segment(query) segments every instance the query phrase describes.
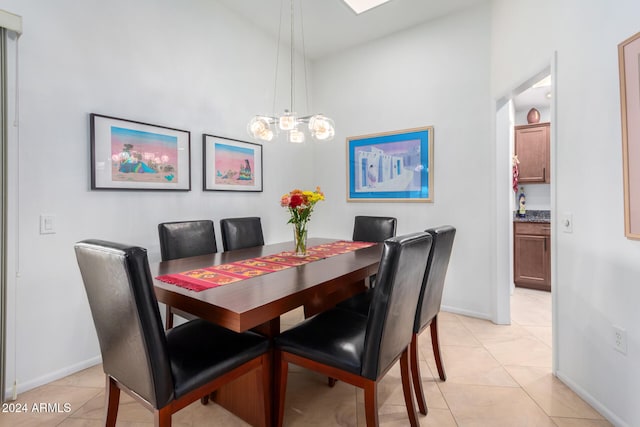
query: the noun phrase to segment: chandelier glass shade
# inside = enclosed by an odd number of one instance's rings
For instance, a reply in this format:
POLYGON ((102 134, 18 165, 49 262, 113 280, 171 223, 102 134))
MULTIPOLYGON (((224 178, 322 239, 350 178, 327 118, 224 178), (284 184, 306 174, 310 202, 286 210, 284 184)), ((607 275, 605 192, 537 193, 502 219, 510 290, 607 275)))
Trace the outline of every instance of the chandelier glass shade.
POLYGON ((333 120, 322 114, 318 114, 310 116, 298 117, 286 110, 282 116, 277 117, 262 115, 257 115, 252 118, 248 125, 248 132, 253 138, 265 141, 272 141, 274 137, 282 131, 287 131, 288 141, 294 143, 301 143, 305 141, 305 135, 304 130, 307 130, 312 139, 319 141, 331 141, 335 135, 335 129, 333 120))
MULTIPOLYGON (((334 138, 335 132, 334 120, 322 114, 299 116, 295 113, 294 106, 295 82, 294 74, 295 68, 294 27, 294 0, 290 0, 291 22, 290 55, 290 84, 290 102, 289 109, 285 109, 283 114, 278 116, 261 114, 254 116, 247 125, 247 131, 252 138, 264 141, 271 141, 282 132, 286 134, 288 142, 301 143, 305 141, 305 130, 315 141, 328 141, 334 138)), ((277 82, 279 49, 282 30, 282 19, 280 19, 278 38, 278 50, 276 57, 275 81, 277 82)), ((306 56, 304 50, 304 30, 301 23, 302 50, 305 72, 305 90, 306 88, 306 56)), ((276 88, 274 83, 274 111, 275 105, 276 88)), ((285 0, 281 0, 281 15, 282 13, 282 2, 285 0)), ((300 12, 301 21, 302 23, 302 13, 300 12)))

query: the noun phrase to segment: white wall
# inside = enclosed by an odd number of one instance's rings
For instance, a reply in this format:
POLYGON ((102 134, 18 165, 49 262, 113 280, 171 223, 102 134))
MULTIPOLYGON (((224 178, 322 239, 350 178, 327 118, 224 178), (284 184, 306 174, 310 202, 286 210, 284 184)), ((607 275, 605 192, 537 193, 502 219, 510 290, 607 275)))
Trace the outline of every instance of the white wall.
MULTIPOLYGON (((15 214, 10 219, 18 231, 8 250, 19 259, 9 267, 10 295, 16 295, 10 310, 7 375, 9 388, 16 379, 19 392, 96 362, 98 346, 73 251, 73 244, 83 238, 101 238, 148 247, 151 261, 160 259, 156 224, 169 220, 210 218, 216 221, 227 216, 262 215, 266 242, 291 239, 286 214, 279 205, 280 196, 292 186, 311 187, 313 177, 307 172, 313 168, 307 145, 295 146, 276 142, 264 147, 264 193, 202 192, 202 132, 247 140, 246 123, 253 114, 272 110, 275 42, 215 2, 196 0, 165 2, 155 0, 75 1, 6 0, 1 7, 24 17, 24 33, 19 40, 20 62, 20 103, 19 162, 12 171, 20 180, 11 184, 20 194, 13 202, 15 214), (192 192, 147 192, 91 191, 89 176, 89 116, 92 112, 178 128, 191 131, 192 192), (39 213, 55 214, 57 234, 39 235, 39 213)), ((288 74, 280 86, 288 103, 288 74)))
POLYGON ((637 19, 640 14, 640 3, 629 0, 612 3, 604 0, 541 2, 494 0, 492 63, 493 93, 497 98, 535 73, 536 65, 548 62, 557 50, 556 109, 554 138, 555 162, 553 184, 556 188, 554 226, 562 212, 573 212, 573 234, 556 232, 555 261, 555 345, 557 375, 618 426, 640 426, 640 407, 636 404, 640 391, 640 313, 639 309, 640 243, 624 238, 619 86, 617 44, 640 30, 637 19), (628 330, 628 354, 624 355, 613 350, 613 324, 628 330), (535 19, 531 19, 533 5, 541 8, 535 19))
POLYGON ((530 78, 549 66, 549 62, 551 55, 550 47, 553 34, 551 29, 553 20, 551 8, 554 1, 548 0, 527 1, 523 0, 492 0, 491 37, 492 48, 491 75, 491 85, 492 93, 497 99, 517 88, 530 78))
POLYGON ((491 317, 490 306, 492 279, 491 261, 492 247, 492 143, 490 136, 489 60, 490 56, 489 23, 490 11, 487 4, 423 25, 322 60, 314 65, 314 104, 335 118, 338 133, 333 143, 315 145, 316 174, 327 195, 327 202, 318 212, 312 227, 332 236, 347 236, 351 233, 353 216, 359 214, 388 215, 398 217, 398 234, 412 232, 443 224, 451 224, 457 228, 456 241, 447 280, 443 304, 449 309, 482 317, 491 317), (419 127, 434 125, 434 203, 346 203, 346 137, 419 127))
POLYGON ((603 0, 582 1, 564 0, 553 10, 556 21, 558 59, 557 170, 557 212, 573 212, 573 234, 559 233, 557 262, 559 315, 559 375, 592 396, 616 416, 615 421, 631 426, 640 425, 640 407, 636 404, 640 392, 640 280, 640 242, 624 238, 622 175, 621 130, 617 44, 639 31, 640 2, 630 0, 613 3, 603 0), (612 324, 627 329, 629 346, 626 357, 613 349, 614 334, 612 324))

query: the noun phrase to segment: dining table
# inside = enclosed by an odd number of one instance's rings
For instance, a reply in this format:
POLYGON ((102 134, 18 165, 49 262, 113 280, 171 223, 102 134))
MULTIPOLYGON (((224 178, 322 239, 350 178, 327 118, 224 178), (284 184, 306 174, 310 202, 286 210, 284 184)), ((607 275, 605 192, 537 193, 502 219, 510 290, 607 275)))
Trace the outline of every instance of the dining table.
MULTIPOLYGON (((292 251, 295 244, 292 241, 160 262, 151 266, 155 292, 158 301, 177 310, 202 318, 237 332, 253 331, 272 338, 280 333, 280 316, 299 307, 303 306, 306 318, 334 306, 339 302, 365 290, 368 285, 368 279, 377 272, 383 245, 375 244, 324 258, 317 259, 298 265, 207 289, 196 291, 160 280, 156 277, 251 260, 292 251)), ((262 425, 263 414, 259 414, 256 402, 258 378, 256 372, 250 372, 217 391, 214 397, 216 402, 252 425, 262 425)), ((337 239, 321 238, 310 238, 307 243, 309 248, 334 243, 337 239)), ((269 378, 268 390, 274 391, 273 363, 269 378)), ((274 393, 269 400, 275 404, 274 393)), ((274 413, 272 406, 270 420, 274 413)))

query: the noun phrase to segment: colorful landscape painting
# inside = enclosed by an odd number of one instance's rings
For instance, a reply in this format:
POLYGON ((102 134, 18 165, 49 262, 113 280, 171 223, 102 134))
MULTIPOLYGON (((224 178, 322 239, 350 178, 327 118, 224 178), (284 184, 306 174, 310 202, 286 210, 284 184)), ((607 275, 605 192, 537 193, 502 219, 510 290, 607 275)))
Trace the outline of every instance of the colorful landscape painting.
POLYGON ((214 143, 215 155, 215 184, 222 184, 240 186, 251 186, 255 185, 255 160, 256 154, 253 148, 242 147, 220 143, 214 143))
POLYGON ((355 192, 365 192, 372 191, 385 192, 408 191, 421 191, 421 174, 425 167, 421 164, 420 139, 412 139, 403 141, 387 142, 360 146, 355 148, 355 157, 359 170, 356 182, 355 192))
POLYGON ((111 145, 112 181, 125 181, 163 183, 178 183, 178 137, 167 135, 111 126, 111 145))
POLYGON ((433 202, 433 127, 426 126, 418 128, 356 136, 347 138, 347 182, 348 190, 347 201, 410 201, 433 202))

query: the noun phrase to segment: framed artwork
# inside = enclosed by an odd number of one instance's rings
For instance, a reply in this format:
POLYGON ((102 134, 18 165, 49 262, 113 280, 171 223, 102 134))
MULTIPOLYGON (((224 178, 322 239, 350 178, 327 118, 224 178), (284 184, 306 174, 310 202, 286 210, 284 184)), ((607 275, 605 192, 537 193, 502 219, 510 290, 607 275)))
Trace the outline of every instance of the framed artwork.
POLYGON ((619 61, 621 105, 623 161, 624 202, 625 214, 625 234, 628 239, 640 239, 640 32, 619 44, 619 61))
POLYGON ((347 137, 347 201, 354 202, 388 201, 393 202, 433 202, 433 126, 352 137, 347 137))
POLYGON ((189 191, 191 187, 190 166, 190 132, 182 130, 96 114, 90 114, 91 162, 91 189, 96 190, 102 189, 133 190, 174 190, 189 191))
POLYGON ((262 145, 213 135, 203 134, 203 190, 208 191, 232 191, 259 192, 263 191, 262 145))

